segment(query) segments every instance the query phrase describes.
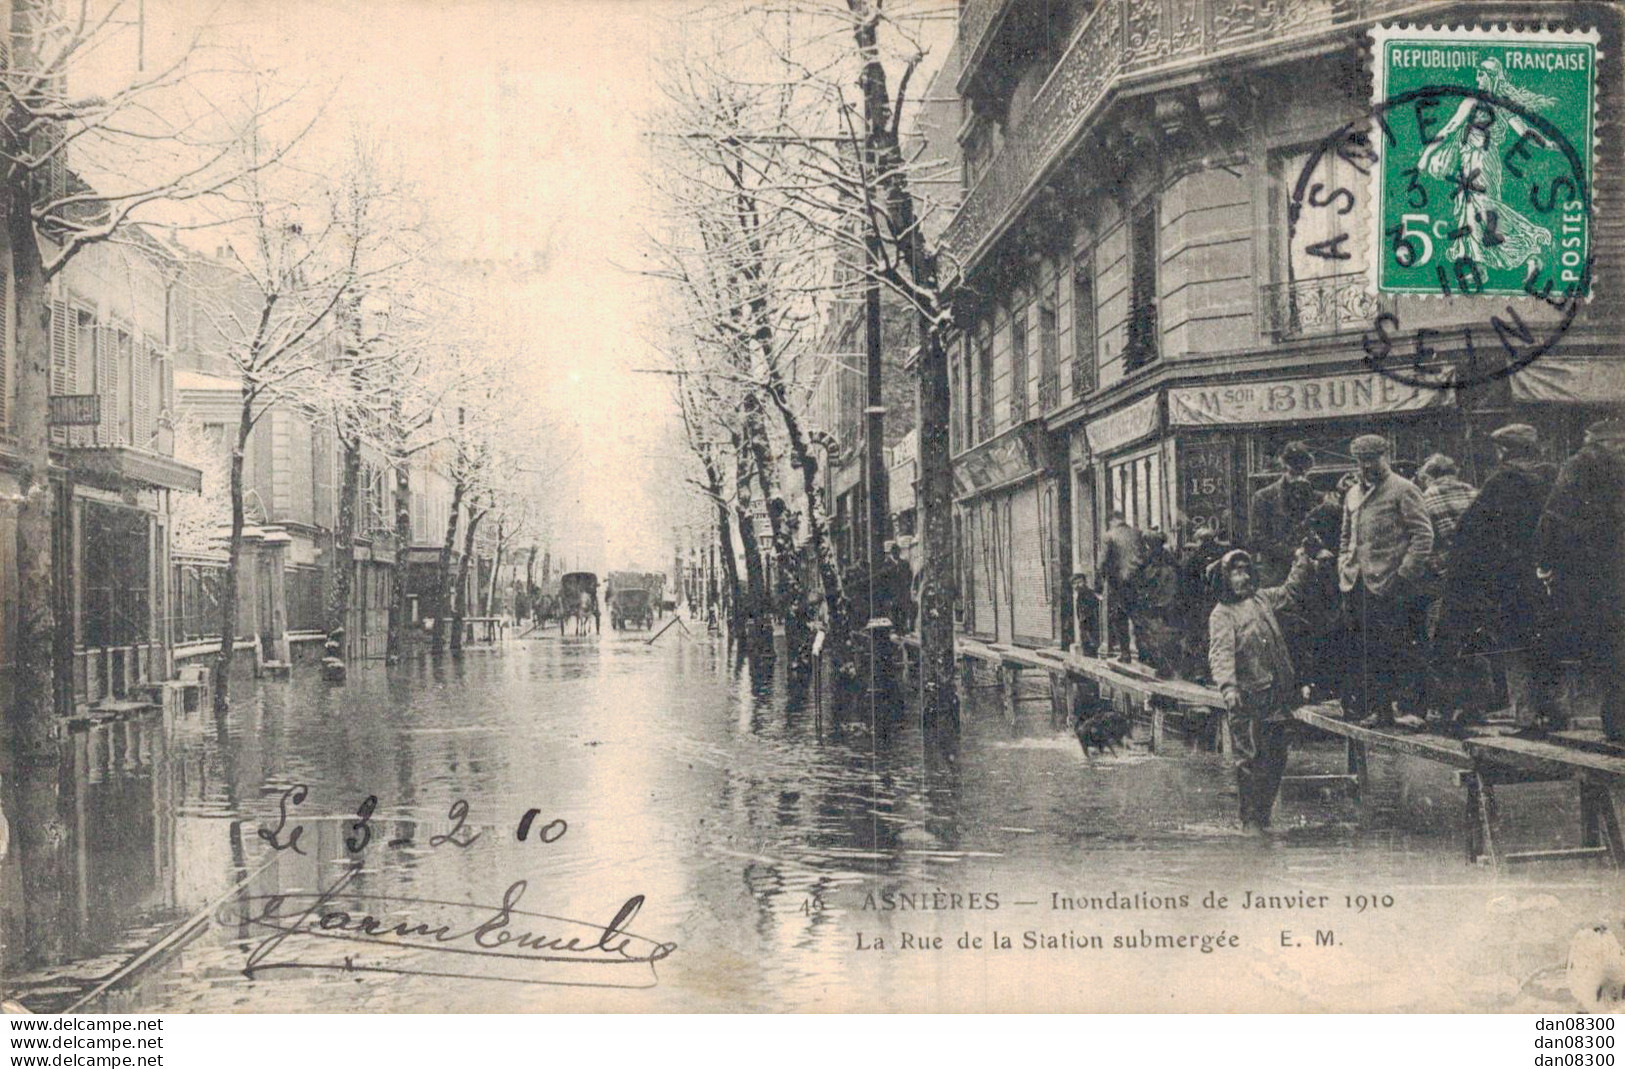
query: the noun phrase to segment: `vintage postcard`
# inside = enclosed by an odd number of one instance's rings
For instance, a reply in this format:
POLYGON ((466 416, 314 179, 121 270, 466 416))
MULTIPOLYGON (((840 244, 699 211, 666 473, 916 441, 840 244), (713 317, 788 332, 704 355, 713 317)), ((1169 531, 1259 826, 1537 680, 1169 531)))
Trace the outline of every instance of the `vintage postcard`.
POLYGON ((0 125, 0 993, 7 1014, 198 1012, 1611 1012, 1625 996, 1625 161, 1625 14, 1613 3, 1378 0, 84 0, 4 0, 0 125))

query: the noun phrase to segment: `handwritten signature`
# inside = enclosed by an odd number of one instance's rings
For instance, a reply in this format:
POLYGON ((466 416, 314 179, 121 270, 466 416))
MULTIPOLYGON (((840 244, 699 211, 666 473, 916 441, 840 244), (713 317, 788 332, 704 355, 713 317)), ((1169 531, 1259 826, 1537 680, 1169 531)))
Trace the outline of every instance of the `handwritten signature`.
MULTIPOLYGON (((244 971, 248 978, 269 969, 336 969, 577 986, 652 987, 657 980, 653 966, 676 950, 676 944, 645 938, 627 930, 645 903, 642 894, 627 898, 607 925, 519 909, 529 883, 518 879, 503 892, 500 906, 450 901, 344 893, 362 871, 362 857, 353 856, 338 878, 320 892, 238 896, 215 914, 218 924, 237 927, 246 939, 263 931, 270 932, 249 949, 244 971), (606 978, 602 970, 595 970, 593 982, 579 980, 583 966, 637 966, 630 973, 622 968, 606 978), (437 915, 434 921, 400 919, 402 915, 431 907, 437 915)), ((291 823, 289 808, 307 801, 308 787, 298 783, 280 793, 277 825, 259 828, 258 835, 277 853, 307 854, 299 843, 305 826, 291 823)), ((373 821, 379 798, 369 794, 358 806, 355 820, 345 822, 344 848, 350 855, 361 855, 374 842, 373 821)), ((429 838, 430 847, 470 848, 481 836, 467 827, 469 803, 458 798, 447 811, 452 830, 429 838)), ((537 824, 541 811, 532 807, 519 820, 515 836, 549 846, 569 832, 568 822, 557 818, 537 824)), ((409 837, 387 841, 390 849, 413 845, 409 837)))
POLYGON ((217 924, 270 932, 248 954, 244 972, 249 977, 270 969, 329 968, 576 986, 652 987, 657 980, 652 966, 675 952, 677 944, 638 936, 627 930, 646 901, 641 893, 626 899, 606 925, 519 909, 529 883, 517 879, 503 894, 500 906, 386 896, 343 896, 349 909, 337 902, 362 869, 354 862, 326 888, 315 894, 277 894, 239 897, 216 913, 217 924), (643 966, 633 976, 595 974, 590 981, 578 978, 583 967, 643 966), (403 912, 431 907, 437 915, 432 920, 400 919, 403 912), (271 960, 298 945, 293 957, 271 960), (438 957, 426 964, 421 958, 425 952, 438 957), (373 957, 354 951, 363 944, 373 957))

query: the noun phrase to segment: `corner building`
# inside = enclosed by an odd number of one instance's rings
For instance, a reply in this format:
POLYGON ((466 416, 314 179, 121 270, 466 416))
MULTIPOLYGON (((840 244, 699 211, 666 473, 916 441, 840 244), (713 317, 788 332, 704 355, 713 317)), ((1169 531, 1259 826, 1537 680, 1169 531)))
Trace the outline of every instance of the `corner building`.
MULTIPOLYGON (((1103 630, 1092 597, 1099 539, 1114 509, 1140 528, 1165 531, 1176 548, 1204 523, 1239 545, 1250 541, 1252 495, 1278 476, 1275 458, 1286 441, 1304 439, 1315 454, 1314 482, 1328 490, 1354 465, 1346 446, 1360 432, 1387 436, 1402 469, 1439 450, 1457 458, 1476 484, 1494 464, 1487 433, 1513 419, 1537 425, 1553 460, 1573 452, 1587 422, 1625 402, 1620 292, 1620 176, 1605 147, 1620 143, 1620 13, 1604 5, 1565 5, 1561 28, 1600 32, 1593 214, 1594 292, 1550 351, 1524 369, 1463 390, 1408 385, 1372 369, 1362 344, 1381 312, 1397 315, 1396 360, 1407 368, 1417 328, 1430 329, 1429 374, 1481 377, 1487 361, 1505 360, 1487 323, 1507 302, 1463 297, 1374 297, 1368 293, 1370 184, 1353 161, 1333 155, 1314 163, 1312 178, 1326 189, 1347 188, 1354 200, 1308 197, 1292 221, 1293 190, 1324 138, 1371 112, 1368 30, 1382 21, 1485 26, 1525 17, 1499 5, 1342 0, 1266 4, 1231 0, 965 0, 956 45, 964 199, 942 241, 974 296, 950 358, 961 630, 982 639, 1025 645, 1068 645, 1103 630), (1308 255, 1308 246, 1346 231, 1345 260, 1308 255), (1463 327, 1471 324, 1480 344, 1468 352, 1463 327)), ((1519 305, 1530 324, 1556 314, 1519 305)))

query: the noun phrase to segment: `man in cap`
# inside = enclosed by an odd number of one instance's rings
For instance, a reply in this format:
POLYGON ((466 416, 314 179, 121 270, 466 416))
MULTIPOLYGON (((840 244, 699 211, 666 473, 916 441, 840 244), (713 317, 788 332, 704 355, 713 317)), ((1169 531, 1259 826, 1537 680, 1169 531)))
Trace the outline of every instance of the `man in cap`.
POLYGON ((1282 580, 1292 562, 1300 525, 1322 499, 1308 478, 1315 459, 1304 441, 1290 441, 1282 448, 1278 458, 1282 471, 1281 477, 1253 495, 1250 512, 1251 540, 1255 548, 1262 582, 1267 585, 1282 580))
POLYGON ((1421 727, 1420 662, 1415 604, 1433 543, 1433 533, 1417 486, 1392 471, 1388 458, 1388 442, 1380 436, 1366 433, 1355 438, 1349 447, 1358 467, 1358 478, 1345 497, 1338 559, 1339 585, 1344 597, 1345 618, 1352 647, 1347 670, 1346 701, 1367 726, 1421 727), (1394 720, 1393 703, 1399 703, 1402 720, 1394 720))
POLYGON ((1578 715, 1600 715, 1605 733, 1612 742, 1625 741, 1625 548, 1625 418, 1617 417, 1596 421, 1586 430, 1584 444, 1561 468, 1538 523, 1535 541, 1537 576, 1549 586, 1558 615, 1552 624, 1553 647, 1558 657, 1579 661, 1579 686, 1572 711, 1578 715))
POLYGON ((1287 761, 1291 712, 1299 702, 1297 678, 1277 612, 1301 606, 1308 588, 1311 563, 1307 550, 1299 549, 1284 585, 1259 590, 1253 559, 1245 550, 1236 549, 1226 553, 1208 569, 1216 603, 1210 614, 1208 656, 1211 679, 1224 698, 1235 766, 1242 827, 1267 828, 1287 761))
POLYGON ((1546 595, 1534 573, 1535 538, 1543 503, 1558 473, 1555 465, 1540 461, 1538 433, 1533 426, 1514 422, 1491 433, 1499 464, 1457 523, 1445 573, 1435 650, 1444 664, 1457 666, 1456 680, 1475 655, 1486 654, 1498 660, 1507 681, 1508 700, 1519 728, 1535 731, 1562 726, 1566 719, 1557 701, 1558 672, 1548 652, 1542 648, 1539 623, 1544 617, 1546 595))

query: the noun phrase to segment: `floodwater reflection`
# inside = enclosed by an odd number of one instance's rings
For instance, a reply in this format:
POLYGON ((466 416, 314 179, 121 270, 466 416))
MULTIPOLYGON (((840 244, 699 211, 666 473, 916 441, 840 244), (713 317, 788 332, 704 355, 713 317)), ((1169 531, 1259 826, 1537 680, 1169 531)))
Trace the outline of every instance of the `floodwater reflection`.
MULTIPOLYGON (((1283 798, 1273 839, 1246 838, 1233 827, 1234 789, 1223 758, 1200 752, 1154 757, 1140 749, 1091 761, 1044 721, 1009 725, 984 692, 971 693, 959 740, 927 739, 907 712, 860 708, 834 716, 828 689, 738 667, 720 643, 685 639, 656 645, 609 635, 514 642, 504 652, 354 669, 342 688, 301 673, 291 683, 243 684, 232 712, 98 724, 65 733, 55 774, 61 894, 52 899, 54 948, 26 940, 19 893, 25 859, 17 848, 0 865, 5 989, 35 1009, 173 1010, 1174 1009, 1568 1009, 1557 966, 1575 929, 1622 912, 1613 874, 1573 864, 1501 875, 1462 864, 1460 795, 1443 769, 1376 758, 1363 804, 1320 792, 1283 798), (602 963, 535 961, 536 946, 570 939, 674 949, 606 980, 602 963), (1327 894, 1335 907, 1313 914, 1238 909, 1245 892, 1327 894), (1211 954, 1137 949, 1143 935, 1213 936, 1222 930, 1239 945, 1211 954), (1393 896, 1394 907, 1357 914, 1340 903, 1356 892, 1393 896), (1192 902, 1175 910, 1118 909, 1135 895, 1192 902), (1287 946, 1318 931, 1335 932, 1336 946, 1287 946), (125 976, 120 967, 167 938, 161 952, 125 976)), ((1506 834, 1551 843, 1578 820, 1561 788, 1527 787, 1536 803, 1508 807, 1506 834)), ((1339 753, 1309 746, 1294 762, 1335 767, 1339 753)), ((16 777, 2 771, 7 815, 19 818, 16 777)))

